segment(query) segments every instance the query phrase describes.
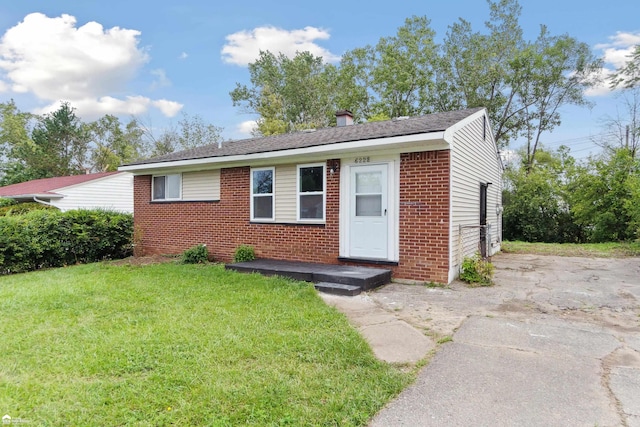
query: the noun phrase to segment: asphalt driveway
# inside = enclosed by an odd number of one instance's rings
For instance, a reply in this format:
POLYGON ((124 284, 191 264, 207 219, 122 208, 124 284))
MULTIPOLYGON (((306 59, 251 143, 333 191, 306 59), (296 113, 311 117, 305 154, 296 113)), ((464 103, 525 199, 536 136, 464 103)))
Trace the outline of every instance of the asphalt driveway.
POLYGON ((394 400, 373 419, 371 426, 640 426, 640 258, 612 259, 576 258, 527 255, 501 254, 492 259, 496 266, 495 287, 470 289, 458 281, 447 288, 428 288, 423 286, 391 284, 365 296, 371 303, 435 341, 444 337, 452 337, 451 341, 440 346, 415 383, 394 400))

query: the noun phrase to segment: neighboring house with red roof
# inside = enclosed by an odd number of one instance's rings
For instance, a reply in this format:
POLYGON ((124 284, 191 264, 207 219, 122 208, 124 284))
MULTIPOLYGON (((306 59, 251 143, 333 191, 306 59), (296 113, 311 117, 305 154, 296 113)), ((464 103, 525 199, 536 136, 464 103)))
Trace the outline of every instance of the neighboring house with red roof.
POLYGON ((476 108, 355 125, 350 111, 338 111, 336 127, 209 145, 125 165, 119 170, 134 173, 134 222, 141 234, 143 253, 177 254, 196 244, 205 243, 211 255, 220 261, 231 261, 236 247, 242 244, 252 245, 260 258, 333 264, 380 265, 391 268, 395 278, 447 283, 457 277, 462 259, 477 252, 490 256, 501 249, 502 165, 485 108, 476 108))
POLYGON ((39 179, 26 182, 0 187, 0 197, 10 198, 21 202, 32 201, 54 206, 63 211, 75 209, 90 209, 99 208, 131 213, 133 212, 133 175, 126 172, 104 172, 89 174, 39 179))

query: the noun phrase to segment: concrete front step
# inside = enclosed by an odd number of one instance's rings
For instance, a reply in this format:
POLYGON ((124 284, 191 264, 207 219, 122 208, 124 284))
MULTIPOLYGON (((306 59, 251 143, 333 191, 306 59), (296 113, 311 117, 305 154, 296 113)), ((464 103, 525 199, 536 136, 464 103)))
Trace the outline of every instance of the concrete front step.
MULTIPOLYGON (((241 272, 255 272, 267 275, 278 275, 298 280, 317 283, 321 282, 358 287, 361 291, 372 289, 391 282, 391 271, 387 269, 344 265, 322 264, 292 261, 288 261, 264 259, 259 259, 252 261, 239 263, 227 264, 225 268, 241 272)), ((354 292, 356 291, 345 288, 339 292, 354 292)))
POLYGON ((321 292, 331 294, 337 295, 352 296, 358 295, 362 292, 362 288, 360 286, 340 284, 338 283, 323 282, 319 282, 314 284, 315 289, 321 292))

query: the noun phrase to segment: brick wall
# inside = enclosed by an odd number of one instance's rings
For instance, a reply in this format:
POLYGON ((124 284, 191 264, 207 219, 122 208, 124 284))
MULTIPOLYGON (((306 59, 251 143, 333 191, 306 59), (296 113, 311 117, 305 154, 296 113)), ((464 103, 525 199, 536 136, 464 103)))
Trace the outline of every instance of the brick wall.
POLYGON ((449 232, 450 220, 449 216, 450 158, 449 150, 401 154, 400 179, 399 257, 400 263, 394 273, 394 277, 447 283, 449 266, 449 232))
MULTIPOLYGON (((242 244, 253 245, 258 257, 328 263, 338 263, 339 249, 339 173, 331 174, 328 170, 337 160, 327 160, 326 225, 268 224, 250 223, 250 167, 221 169, 221 200, 216 202, 151 203, 151 176, 135 176, 134 192, 135 225, 140 235, 144 254, 176 254, 196 244, 205 243, 214 259, 226 262, 231 261, 236 247, 242 244)), ((449 191, 449 151, 405 154, 401 155, 400 178, 400 263, 392 269, 395 277, 429 281, 446 282, 448 273, 449 191)))
MULTIPOLYGON (((136 176, 134 186, 135 227, 141 232, 143 254, 176 254, 196 244, 205 243, 211 255, 217 260, 228 262, 232 260, 235 248, 242 244, 252 245, 259 257, 329 263, 335 263, 339 250, 338 218, 339 200, 339 174, 327 174, 326 225, 270 224, 250 223, 250 167, 221 169, 220 202, 180 202, 174 203, 150 202, 151 192, 151 176, 136 176)), ((337 161, 329 160, 327 171, 337 161)))

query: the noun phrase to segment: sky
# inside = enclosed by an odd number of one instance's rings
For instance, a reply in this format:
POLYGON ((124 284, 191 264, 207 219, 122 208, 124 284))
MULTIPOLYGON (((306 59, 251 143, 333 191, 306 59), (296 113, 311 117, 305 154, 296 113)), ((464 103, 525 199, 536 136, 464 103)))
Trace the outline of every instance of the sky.
MULTIPOLYGON (((171 2, 139 0, 55 0, 0 0, 0 103, 13 99, 20 110, 42 114, 55 110, 61 100, 69 101, 83 120, 90 121, 107 114, 114 114, 126 121, 133 115, 155 132, 177 123, 183 113, 200 116, 204 121, 223 128, 224 139, 250 138, 251 123, 257 118, 233 106, 229 93, 236 85, 249 83, 247 64, 255 60, 260 49, 283 52, 291 57, 297 51, 309 51, 331 63, 337 63, 342 54, 355 48, 375 44, 380 38, 394 35, 406 18, 416 15, 429 17, 438 42, 445 37, 448 26, 462 18, 470 22, 475 30, 481 30, 489 16, 489 6, 481 0, 366 1, 277 1, 251 0, 222 2, 206 0, 171 2)), ((522 10, 520 22, 527 39, 534 40, 542 23, 552 35, 568 34, 591 46, 595 54, 603 58, 605 75, 623 63, 635 44, 640 44, 640 6, 636 0, 611 0, 606 2, 591 0, 521 0, 522 10)), ((603 132, 602 123, 607 116, 613 117, 620 102, 619 92, 603 87, 589 91, 587 99, 594 105, 590 108, 565 107, 562 111, 562 125, 543 137, 543 143, 551 148, 567 144, 575 155, 585 155, 595 150, 592 140, 603 132)))

